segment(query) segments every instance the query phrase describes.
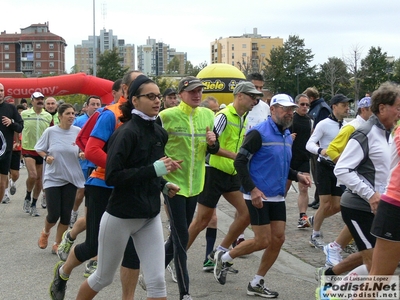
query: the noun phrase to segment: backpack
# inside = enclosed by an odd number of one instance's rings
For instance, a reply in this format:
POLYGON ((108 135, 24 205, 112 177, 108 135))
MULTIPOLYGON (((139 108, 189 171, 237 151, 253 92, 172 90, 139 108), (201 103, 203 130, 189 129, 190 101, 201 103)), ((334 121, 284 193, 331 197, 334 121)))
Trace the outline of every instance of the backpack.
POLYGON ((102 111, 96 110, 94 114, 90 117, 81 129, 78 134, 76 139, 76 143, 80 149, 84 152, 89 138, 94 127, 101 112, 107 109, 105 106, 102 111))

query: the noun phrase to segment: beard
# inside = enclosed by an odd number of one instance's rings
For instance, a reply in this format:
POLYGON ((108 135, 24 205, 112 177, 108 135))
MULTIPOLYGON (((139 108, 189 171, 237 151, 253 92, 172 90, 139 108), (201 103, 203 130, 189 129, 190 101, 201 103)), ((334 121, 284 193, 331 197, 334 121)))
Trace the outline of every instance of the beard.
POLYGON ((284 130, 285 129, 291 126, 293 121, 293 116, 281 117, 283 118, 276 116, 276 123, 281 126, 282 126, 284 130))

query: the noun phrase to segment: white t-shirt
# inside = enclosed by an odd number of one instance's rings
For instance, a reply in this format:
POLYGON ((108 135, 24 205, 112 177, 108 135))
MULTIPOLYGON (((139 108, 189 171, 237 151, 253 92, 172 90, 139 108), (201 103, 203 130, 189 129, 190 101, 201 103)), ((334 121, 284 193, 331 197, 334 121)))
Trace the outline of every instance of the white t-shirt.
POLYGON ((246 132, 253 127, 258 124, 268 119, 268 116, 270 116, 270 109, 269 105, 262 100, 260 100, 258 104, 255 106, 253 108, 248 114, 247 117, 247 121, 246 132))
POLYGON ((67 131, 56 125, 46 129, 41 137, 35 145, 35 150, 45 152, 54 157, 54 161, 49 165, 44 162, 43 177, 43 188, 56 187, 65 185, 71 183, 78 188, 83 188, 85 181, 82 170, 80 166, 78 158, 79 152, 79 148, 75 142, 77 136, 81 128, 72 125, 67 131))

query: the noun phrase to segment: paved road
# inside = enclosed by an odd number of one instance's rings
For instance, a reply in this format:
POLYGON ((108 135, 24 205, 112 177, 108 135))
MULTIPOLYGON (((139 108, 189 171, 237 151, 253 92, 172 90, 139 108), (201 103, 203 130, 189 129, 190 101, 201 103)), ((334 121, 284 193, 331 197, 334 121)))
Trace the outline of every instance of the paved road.
MULTIPOLYGON (((58 260, 56 256, 51 254, 50 248, 43 250, 38 248, 37 241, 44 224, 44 218, 47 210, 39 209, 41 216, 34 218, 22 211, 23 200, 25 193, 26 169, 21 169, 21 179, 17 182, 17 193, 13 196, 10 204, 0 206, 0 299, 48 299, 48 288, 53 276, 53 267, 58 260)), ((276 263, 267 275, 267 283, 270 288, 280 293, 279 299, 289 300, 298 299, 314 299, 314 292, 316 284, 314 278, 314 268, 323 264, 324 256, 321 251, 311 248, 308 244, 310 229, 300 230, 296 228, 298 215, 296 204, 297 194, 291 189, 287 198, 287 209, 288 213, 286 242, 276 263)), ((226 286, 219 285, 211 274, 203 272, 201 268, 204 259, 205 241, 204 232, 197 239, 188 254, 190 276, 191 280, 191 292, 193 299, 252 299, 245 294, 248 281, 252 279, 257 268, 262 253, 258 252, 245 258, 237 258, 234 267, 240 270, 238 275, 228 274, 226 286)), ((225 200, 221 199, 218 209, 219 228, 218 235, 218 242, 222 239, 232 221, 234 211, 225 200)), ((84 279, 83 275, 84 267, 80 266, 74 272, 69 279, 66 299, 75 299, 79 287, 84 279)), ((96 299, 120 299, 121 291, 118 272, 113 283, 99 294, 96 299)), ((325 222, 323 228, 327 241, 331 241, 342 226, 340 216, 335 216, 325 222)), ((168 299, 179 299, 177 284, 173 283, 167 272, 166 279, 168 290, 168 299)), ((145 293, 138 286, 135 299, 146 299, 145 293)), ((55 230, 52 230, 48 243, 54 240, 55 230)), ((251 230, 247 229, 245 234, 248 239, 252 236, 251 230)), ((83 240, 84 233, 78 238, 78 242, 83 240)), ((164 226, 166 219, 163 212, 164 226)), ((80 214, 84 213, 81 207, 80 214)))

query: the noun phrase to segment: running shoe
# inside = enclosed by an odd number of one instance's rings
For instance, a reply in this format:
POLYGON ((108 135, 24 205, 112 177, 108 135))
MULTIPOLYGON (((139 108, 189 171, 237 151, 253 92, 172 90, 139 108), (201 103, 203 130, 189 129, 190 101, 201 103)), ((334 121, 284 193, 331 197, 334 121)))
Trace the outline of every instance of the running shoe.
POLYGON ((232 243, 232 248, 236 247, 238 245, 242 242, 246 240, 243 238, 239 238, 232 243))
POLYGON ((314 216, 309 216, 311 217, 307 217, 307 222, 309 226, 307 226, 312 228, 314 223, 314 216))
POLYGON ((191 296, 188 294, 187 294, 183 296, 182 299, 183 300, 193 300, 191 296))
POLYGON ((355 245, 355 242, 353 238, 352 241, 347 245, 346 246, 343 250, 345 252, 349 254, 355 253, 359 251, 358 250, 356 243, 355 245))
POLYGON ((225 252, 221 250, 217 250, 215 254, 215 258, 214 275, 215 279, 222 285, 224 285, 226 282, 226 278, 228 270, 227 269, 228 266, 227 266, 226 262, 222 262, 222 257, 225 252))
POLYGON ((36 205, 30 207, 30 213, 29 211, 30 216, 35 217, 41 216, 40 215, 37 211, 36 205))
POLYGON ((26 213, 30 213, 31 200, 26 198, 25 197, 23 207, 23 211, 26 213))
POLYGON ((78 216, 78 211, 71 211, 70 226, 69 224, 70 228, 72 228, 74 224, 77 220, 78 216))
POLYGON ((215 249, 213 250, 209 253, 207 257, 211 262, 215 263, 215 254, 217 250, 215 249))
POLYGON ((42 194, 41 202, 41 206, 44 210, 47 206, 46 196, 44 192, 42 194))
POLYGON ((226 263, 227 271, 231 273, 236 274, 239 272, 237 269, 233 268, 233 263, 227 262, 226 263))
POLYGON ((2 204, 6 204, 10 203, 10 199, 8 195, 4 195, 4 196, 1 202, 2 204))
POLYGON ((177 278, 176 273, 175 266, 173 261, 172 261, 168 264, 167 269, 169 272, 173 281, 176 283, 177 283, 177 278))
POLYGON ((315 279, 318 283, 319 286, 321 284, 322 276, 325 276, 325 271, 328 269, 325 267, 318 267, 320 268, 316 268, 314 275, 315 275, 315 279))
POLYGON ((16 186, 15 182, 10 179, 9 180, 10 194, 13 195, 16 193, 16 186))
POLYGON ((59 261, 55 266, 54 271, 54 277, 49 289, 50 296, 52 300, 63 300, 65 296, 66 289, 66 285, 69 278, 63 278, 60 273, 60 269, 64 263, 63 261, 59 261))
POLYGON ((310 227, 310 225, 308 221, 308 217, 306 216, 301 217, 303 218, 299 218, 297 228, 302 229, 302 228, 306 228, 310 227))
POLYGON ((329 243, 323 247, 323 250, 326 256, 325 265, 327 267, 332 267, 338 264, 342 261, 342 257, 340 253, 341 252, 341 248, 336 246, 332 243, 329 243))
POLYGON ((85 268, 84 277, 87 278, 96 271, 97 267, 97 260, 89 260, 89 261, 85 266, 85 268))
POLYGON ((279 293, 274 291, 272 291, 265 286, 264 281, 262 278, 259 283, 254 287, 252 286, 250 282, 249 283, 247 289, 247 295, 252 296, 258 296, 266 298, 277 298, 279 295, 279 293))
POLYGON ((72 230, 66 230, 63 234, 61 243, 60 243, 58 247, 57 254, 60 259, 60 260, 65 261, 67 260, 69 253, 74 242, 69 239, 69 232, 72 230))
POLYGON ((204 261, 203 266, 203 271, 208 272, 212 272, 214 269, 215 263, 209 259, 208 259, 204 261))
POLYGON ((312 234, 309 242, 311 246, 316 248, 319 249, 323 250, 323 248, 325 245, 325 244, 323 240, 323 235, 322 234, 318 235, 313 236, 312 234))
POLYGON ((38 241, 38 244, 39 248, 44 249, 46 249, 48 245, 48 238, 50 234, 50 232, 48 233, 46 233, 42 230, 40 237, 38 241))

